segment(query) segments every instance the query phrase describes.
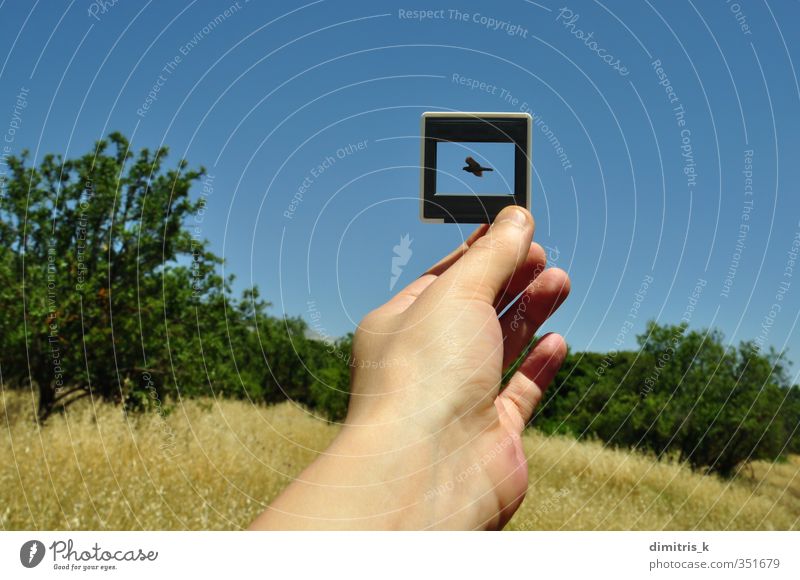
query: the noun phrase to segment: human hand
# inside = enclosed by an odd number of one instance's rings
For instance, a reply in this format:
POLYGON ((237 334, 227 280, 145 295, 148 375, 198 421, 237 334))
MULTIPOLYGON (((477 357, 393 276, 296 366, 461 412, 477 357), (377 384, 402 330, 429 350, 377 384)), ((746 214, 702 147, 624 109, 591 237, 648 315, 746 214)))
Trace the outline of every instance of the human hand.
POLYGON ((356 330, 353 347, 354 366, 350 405, 345 425, 334 443, 252 525, 256 528, 447 528, 451 529, 502 528, 519 506, 527 490, 528 468, 519 436, 566 356, 563 338, 553 333, 542 337, 501 391, 502 374, 527 345, 543 322, 558 308, 569 292, 568 274, 557 268, 544 269, 546 258, 543 247, 531 242, 535 225, 528 211, 512 205, 501 212, 492 226, 480 226, 461 246, 379 308, 367 315, 356 330), (499 320, 497 315, 522 291, 522 295, 499 320))

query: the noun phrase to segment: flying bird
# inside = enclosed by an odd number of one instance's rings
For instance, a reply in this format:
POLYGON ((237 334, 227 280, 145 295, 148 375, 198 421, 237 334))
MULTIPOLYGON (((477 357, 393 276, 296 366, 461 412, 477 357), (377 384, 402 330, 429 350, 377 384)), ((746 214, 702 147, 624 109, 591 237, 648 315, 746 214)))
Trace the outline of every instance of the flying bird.
POLYGON ((476 161, 470 156, 465 159, 467 166, 463 167, 463 170, 473 174, 478 177, 482 177, 483 171, 493 171, 493 169, 488 167, 483 167, 476 161))

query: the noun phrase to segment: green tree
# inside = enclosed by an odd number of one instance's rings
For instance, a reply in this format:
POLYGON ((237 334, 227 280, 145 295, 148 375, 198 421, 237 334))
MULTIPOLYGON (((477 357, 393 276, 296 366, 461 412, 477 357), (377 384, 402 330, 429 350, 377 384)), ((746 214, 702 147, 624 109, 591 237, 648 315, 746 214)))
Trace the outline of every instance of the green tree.
MULTIPOLYGON (((53 410, 87 395, 125 404, 128 409, 144 408, 165 398, 201 395, 247 397, 254 401, 276 402, 289 398, 309 405, 322 400, 310 394, 315 375, 323 369, 330 380, 347 365, 332 357, 309 356, 314 347, 305 336, 306 325, 297 318, 277 319, 267 315, 268 304, 253 287, 236 300, 232 295, 233 277, 223 278, 216 272, 222 260, 213 254, 197 229, 212 184, 202 169, 192 170, 184 159, 171 169, 164 168, 167 147, 132 154, 129 142, 118 132, 98 142, 92 152, 73 160, 47 154, 37 168, 29 166, 27 154, 8 160, 9 178, 2 185, 0 200, 0 343, 0 368, 5 384, 38 388, 38 418, 45 419, 53 410), (189 195, 193 186, 202 186, 201 195, 189 195), (315 369, 300 363, 310 357, 315 369)), ((324 401, 339 415, 342 402, 324 401)))
POLYGON ((638 338, 639 351, 599 353, 570 353, 544 400, 534 424, 548 432, 560 431, 579 436, 595 436, 611 444, 645 449, 659 455, 671 453, 695 468, 730 475, 742 461, 757 459, 776 460, 783 454, 797 452, 800 415, 800 387, 790 385, 785 366, 776 352, 760 352, 752 341, 729 347, 719 331, 690 330, 684 325, 661 325, 651 322, 638 338))

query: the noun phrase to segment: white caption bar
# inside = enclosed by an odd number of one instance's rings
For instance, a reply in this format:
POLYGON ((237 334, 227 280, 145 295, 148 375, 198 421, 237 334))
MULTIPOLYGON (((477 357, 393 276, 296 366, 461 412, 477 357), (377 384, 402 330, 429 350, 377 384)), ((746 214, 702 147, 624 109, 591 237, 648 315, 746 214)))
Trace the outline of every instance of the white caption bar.
POLYGON ((141 578, 196 573, 205 578, 223 574, 231 578, 258 571, 265 578, 319 577, 329 579, 391 578, 404 579, 443 577, 497 578, 499 573, 532 578, 578 577, 651 578, 800 578, 800 532, 527 532, 475 533, 463 532, 365 533, 147 532, 1 532, 0 537, 0 578, 86 577, 101 578, 141 578))

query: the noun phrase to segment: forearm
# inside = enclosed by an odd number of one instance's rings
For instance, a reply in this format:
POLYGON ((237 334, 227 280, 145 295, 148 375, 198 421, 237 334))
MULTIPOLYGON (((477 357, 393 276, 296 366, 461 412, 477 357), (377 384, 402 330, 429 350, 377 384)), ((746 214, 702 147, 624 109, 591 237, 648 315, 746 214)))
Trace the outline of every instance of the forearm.
POLYGON ((436 461, 424 437, 409 441, 407 432, 390 447, 392 429, 384 428, 380 434, 375 427, 345 427, 330 447, 307 468, 269 507, 252 525, 251 529, 377 529, 422 528, 428 524, 416 515, 423 512, 416 507, 425 499, 426 486, 432 485, 436 461))
MULTIPOLYGON (((485 473, 476 473, 476 467, 482 467, 465 444, 476 435, 464 432, 458 424, 433 435, 409 424, 414 422, 408 420, 394 424, 369 427, 346 427, 328 449, 303 472, 251 525, 251 529, 361 529, 468 529, 475 526, 475 514, 481 502, 474 492, 476 480, 484 479, 485 473)), ((490 520, 483 525, 493 527, 498 523, 490 520)))

